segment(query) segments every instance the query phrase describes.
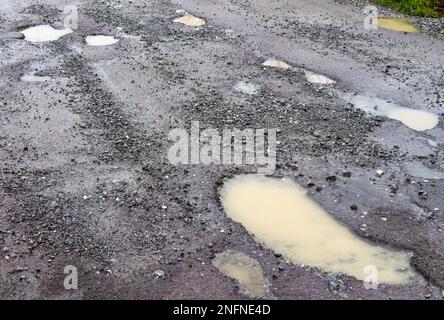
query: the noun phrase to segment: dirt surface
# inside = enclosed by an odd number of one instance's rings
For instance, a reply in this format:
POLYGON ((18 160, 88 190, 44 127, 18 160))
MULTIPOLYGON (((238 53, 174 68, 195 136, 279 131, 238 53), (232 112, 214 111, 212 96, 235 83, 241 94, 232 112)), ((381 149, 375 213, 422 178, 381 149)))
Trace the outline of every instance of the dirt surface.
POLYGON ((16 34, 25 27, 63 22, 64 1, 5 1, 0 2, 0 123, 0 297, 4 299, 246 299, 234 281, 225 277, 210 263, 217 253, 230 249, 245 253, 260 262, 274 298, 282 299, 441 299, 444 285, 444 180, 426 180, 406 174, 404 164, 415 160, 437 170, 444 170, 444 40, 425 33, 405 33, 364 29, 362 8, 327 0, 194 0, 70 1, 79 8, 79 29, 55 42, 29 43, 16 34), (199 121, 202 128, 277 128, 279 144, 275 177, 288 177, 308 188, 309 194, 331 214, 358 235, 373 242, 413 252, 412 264, 427 281, 403 286, 380 285, 377 290, 366 290, 361 282, 347 275, 325 273, 314 268, 293 264, 262 246, 240 225, 226 217, 217 192, 225 179, 241 173, 256 173, 256 166, 172 166, 166 157, 172 142, 167 139, 171 128, 190 128, 191 121, 199 121), (432 130, 417 133, 397 121, 365 115, 327 88, 306 82, 302 68, 336 79, 335 90, 379 97, 412 108, 430 111, 440 116, 440 123, 432 130), (87 47, 84 37, 95 34, 113 35, 121 39, 115 46, 87 47), (66 265, 78 267, 79 290, 66 290, 63 285, 66 265), (206 20, 206 26, 194 28, 172 22, 183 14, 180 9, 206 20), (238 81, 251 81, 262 87, 258 95, 246 95, 232 89, 238 81), (281 59, 295 68, 288 71, 261 66, 266 58, 281 59), (23 82, 20 77, 33 71, 52 80, 44 82, 23 82))

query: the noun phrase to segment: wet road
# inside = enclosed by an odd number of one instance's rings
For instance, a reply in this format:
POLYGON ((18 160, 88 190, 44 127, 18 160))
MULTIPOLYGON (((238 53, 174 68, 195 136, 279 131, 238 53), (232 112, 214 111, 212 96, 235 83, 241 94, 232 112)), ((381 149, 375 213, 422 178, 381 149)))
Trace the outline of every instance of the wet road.
POLYGON ((53 42, 31 43, 15 32, 44 23, 60 29, 65 1, 45 1, 44 6, 30 1, 2 1, 0 20, 0 164, 0 298, 170 298, 248 299, 235 280, 228 279, 211 261, 226 250, 236 250, 255 260, 254 273, 261 269, 268 296, 280 299, 334 299, 441 298, 444 284, 443 179, 425 179, 423 171, 432 170, 437 178, 443 173, 444 41, 429 34, 364 29, 362 8, 329 1, 268 1, 208 0, 138 1, 72 1, 79 13, 78 28, 53 42), (257 242, 244 227, 227 217, 218 194, 225 180, 236 175, 257 172, 257 165, 171 165, 167 156, 172 143, 167 136, 175 128, 190 130, 192 121, 199 121, 201 128, 277 129, 277 163, 273 178, 287 177, 297 183, 333 217, 370 243, 412 252, 411 264, 427 281, 398 285, 380 285, 377 290, 367 290, 357 278, 295 263, 257 242), (356 101, 344 98, 356 96, 372 101, 389 101, 397 106, 427 112, 426 124, 416 122, 411 116, 390 111, 367 115, 356 101), (78 290, 65 290, 63 269, 70 264, 79 270, 78 290), (84 39, 93 35, 113 36, 120 42, 104 46, 88 46, 84 39), (205 20, 206 25, 192 27, 172 22, 187 13, 205 20), (307 81, 306 71, 326 76, 336 82, 316 85, 307 81), (267 58, 286 62, 288 69, 263 66, 267 58))

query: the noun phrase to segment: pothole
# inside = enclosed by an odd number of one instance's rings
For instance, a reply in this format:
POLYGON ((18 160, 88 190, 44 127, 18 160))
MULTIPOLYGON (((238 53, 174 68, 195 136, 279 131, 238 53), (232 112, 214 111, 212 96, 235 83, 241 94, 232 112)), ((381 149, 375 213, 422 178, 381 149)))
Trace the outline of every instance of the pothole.
POLYGON ((419 30, 417 26, 410 22, 408 18, 403 17, 399 18, 390 18, 383 17, 376 19, 377 21, 377 26, 384 29, 396 31, 401 32, 408 32, 410 33, 419 32, 419 30))
POLYGON ((432 129, 438 125, 439 121, 438 115, 425 111, 403 107, 395 103, 389 102, 382 99, 358 95, 344 94, 340 94, 344 99, 350 103, 354 104, 358 108, 371 114, 379 116, 383 116, 391 119, 399 121, 410 128, 417 131, 423 131, 432 129))
POLYGON ((307 71, 303 71, 305 72, 305 76, 308 82, 315 84, 320 84, 327 85, 336 83, 337 82, 323 75, 314 73, 315 72, 307 71))
POLYGON ((255 239, 274 251, 283 255, 295 263, 316 267, 328 272, 343 273, 354 277, 360 280, 365 280, 369 267, 377 270, 377 278, 379 283, 393 284, 405 284, 420 278, 410 266, 409 261, 411 254, 407 252, 393 250, 371 244, 356 236, 344 226, 335 220, 316 203, 308 197, 305 190, 290 180, 269 178, 257 175, 242 175, 226 181, 221 191, 221 198, 223 206, 228 217, 241 224, 253 235, 255 239))
POLYGON ((265 66, 272 67, 282 69, 286 69, 284 70, 291 68, 291 66, 285 62, 283 61, 273 59, 269 59, 262 63, 264 64, 261 64, 265 66))
POLYGON ((403 166, 408 174, 414 177, 433 180, 436 179, 444 179, 444 172, 440 171, 441 170, 432 169, 428 167, 421 162, 410 162, 403 166))
POLYGON ((33 43, 42 42, 56 41, 62 37, 73 32, 73 30, 69 28, 59 30, 52 27, 48 25, 42 25, 38 26, 34 26, 21 31, 21 33, 25 36, 25 40, 33 43))
POLYGON ((260 90, 260 86, 256 84, 248 82, 242 81, 240 81, 233 87, 235 91, 236 91, 249 95, 254 95, 258 94, 260 90))
POLYGON ((23 75, 20 79, 21 81, 26 82, 48 82, 52 79, 50 77, 46 76, 41 76, 35 75, 35 72, 31 72, 31 73, 23 75))
POLYGON ((190 15, 186 15, 179 18, 177 18, 173 21, 176 23, 180 23, 189 26, 196 26, 194 27, 202 26, 206 24, 206 21, 200 18, 190 15))
POLYGON ((119 42, 119 40, 112 36, 98 35, 94 35, 92 36, 87 36, 85 39, 87 45, 92 46, 106 46, 115 44, 119 42))
POLYGON ((235 279, 238 283, 243 294, 253 298, 264 298, 268 296, 269 288, 269 284, 263 275, 263 271, 258 261, 241 252, 232 250, 228 250, 215 256, 217 257, 212 262, 217 269, 228 277, 235 279))

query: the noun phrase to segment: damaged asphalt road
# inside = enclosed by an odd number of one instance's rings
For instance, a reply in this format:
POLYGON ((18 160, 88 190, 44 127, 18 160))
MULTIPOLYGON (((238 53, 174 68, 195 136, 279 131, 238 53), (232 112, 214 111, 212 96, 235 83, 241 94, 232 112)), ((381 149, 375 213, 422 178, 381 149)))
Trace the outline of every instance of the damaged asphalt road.
POLYGON ((439 178, 444 170, 444 43, 441 33, 427 32, 411 33, 364 29, 362 7, 347 1, 306 0, 294 1, 264 0, 72 1, 79 14, 78 28, 55 41, 36 43, 26 41, 19 31, 38 25, 50 25, 57 29, 63 21, 64 0, 36 1, 3 1, 0 5, 0 297, 4 299, 248 299, 237 282, 225 276, 212 263, 216 256, 228 250, 237 250, 258 262, 267 286, 267 299, 442 299, 444 284, 444 180, 439 178), (191 165, 172 166, 168 161, 169 133, 174 128, 190 128, 192 121, 199 121, 201 128, 268 128, 277 128, 277 163, 273 177, 287 177, 306 188, 312 199, 357 235, 373 243, 412 252, 411 266, 426 280, 402 285, 379 285, 377 290, 367 290, 357 278, 291 262, 258 242, 243 227, 226 216, 218 194, 225 180, 239 174, 257 173, 257 166, 191 165), (344 99, 344 94, 374 97, 436 115, 440 121, 431 129, 417 131, 390 117, 369 115, 344 99), (78 290, 64 289, 64 268, 70 264, 78 269, 78 290), (108 46, 88 46, 84 39, 91 35, 113 36, 120 41, 108 46), (187 13, 205 20, 205 25, 187 26, 173 21, 187 13), (306 80, 305 70, 334 79, 334 84, 313 84, 306 80), (288 70, 262 65, 267 58, 286 62, 288 70))

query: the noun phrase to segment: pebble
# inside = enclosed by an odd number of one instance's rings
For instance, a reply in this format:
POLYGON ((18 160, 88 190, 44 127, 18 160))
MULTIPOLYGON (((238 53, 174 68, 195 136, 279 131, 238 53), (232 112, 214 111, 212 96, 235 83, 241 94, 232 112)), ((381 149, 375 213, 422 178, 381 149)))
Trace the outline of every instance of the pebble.
POLYGON ((157 278, 161 278, 162 276, 162 279, 165 275, 165 272, 163 270, 158 269, 157 271, 156 269, 153 273, 157 278))
POLYGON ((342 173, 343 177, 350 178, 352 176, 351 172, 347 171, 345 171, 342 173))

